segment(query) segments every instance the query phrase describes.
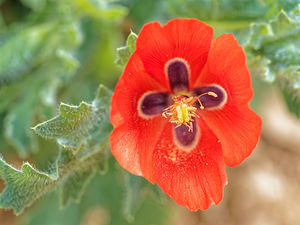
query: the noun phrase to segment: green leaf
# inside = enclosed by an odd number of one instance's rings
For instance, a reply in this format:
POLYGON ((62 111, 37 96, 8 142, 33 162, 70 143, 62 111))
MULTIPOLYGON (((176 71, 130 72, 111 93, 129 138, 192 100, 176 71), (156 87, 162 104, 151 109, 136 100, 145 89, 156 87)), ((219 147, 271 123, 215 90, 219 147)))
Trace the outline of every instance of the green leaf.
POLYGON ((68 54, 79 46, 82 40, 81 33, 76 22, 72 22, 67 24, 60 24, 56 21, 51 23, 47 23, 40 25, 30 27, 16 33, 7 35, 4 42, 0 47, 0 83, 12 81, 29 74, 33 68, 53 62, 58 57, 65 57, 64 62, 69 57, 68 54))
POLYGON ((25 74, 33 65, 33 60, 37 55, 40 50, 50 31, 53 27, 50 25, 39 26, 33 27, 23 30, 16 34, 11 37, 8 37, 6 41, 0 46, 0 82, 9 81, 17 78, 25 74), (26 47, 24 47, 24 43, 26 43, 26 47))
POLYGON ((249 57, 247 58, 252 59, 257 56, 264 57, 270 62, 267 66, 269 67, 270 71, 274 72, 275 76, 277 72, 287 68, 290 66, 298 66, 300 58, 300 20, 298 19, 300 15, 300 3, 299 6, 289 13, 282 11, 279 13, 275 19, 271 20, 267 23, 259 23, 251 25, 251 35, 247 44, 245 48, 249 57))
MULTIPOLYGON (((106 170, 106 164, 107 158, 104 153, 105 152, 99 151, 102 153, 93 155, 93 163, 89 162, 89 166, 86 166, 79 169, 81 170, 77 170, 71 173, 68 178, 63 183, 60 192, 60 204, 61 208, 64 208, 72 201, 79 203, 84 192, 87 186, 90 182, 96 172, 102 172, 106 170)), ((69 151, 65 153, 71 155, 69 156, 73 161, 72 157, 75 157, 70 154, 70 152, 70 151, 69 151)))
MULTIPOLYGON (((96 175, 88 186, 86 191, 81 201, 80 205, 76 204, 71 204, 63 210, 59 210, 57 202, 57 193, 51 193, 42 198, 37 204, 20 217, 21 223, 23 225, 77 225, 81 224, 87 225, 92 220, 85 220, 92 210, 94 213, 96 208, 97 215, 103 215, 97 221, 105 222, 103 224, 118 225, 165 225, 167 220, 168 222, 172 216, 173 211, 169 208, 169 201, 165 201, 164 204, 159 204, 156 198, 148 195, 148 191, 144 188, 142 192, 147 194, 139 206, 133 223, 128 223, 122 215, 120 211, 121 205, 124 199, 124 189, 123 182, 120 182, 121 175, 119 170, 115 166, 115 160, 110 160, 111 164, 109 173, 104 176, 96 175), (107 214, 109 217, 109 221, 105 220, 107 214), (101 213, 104 209, 105 214, 101 213)), ((150 183, 148 189, 153 189, 153 185, 150 183)), ((135 177, 143 181, 144 179, 140 177, 135 177)))
POLYGON ((269 10, 268 8, 268 12, 266 15, 267 17, 271 17, 275 16, 282 10, 288 11, 292 10, 299 4, 299 0, 265 0, 263 1, 267 3, 269 10))
POLYGON ((65 148, 75 149, 82 143, 82 139, 87 136, 88 132, 97 124, 103 122, 106 118, 107 115, 102 112, 108 111, 108 105, 106 109, 102 107, 98 107, 98 100, 96 100, 91 104, 83 102, 78 106, 73 106, 62 103, 59 108, 60 114, 52 119, 38 125, 33 128, 35 132, 43 137, 48 138, 56 138, 57 142, 65 148))
MULTIPOLYGON (((56 105, 56 97, 57 89, 61 86, 68 76, 73 75, 77 69, 79 65, 76 60, 71 61, 67 56, 60 56, 50 64, 36 70, 28 77, 18 84, 6 89, 7 91, 2 94, 0 90, 0 98, 2 95, 5 100, 11 87, 13 91, 12 97, 18 97, 13 103, 9 97, 8 101, 4 101, 3 107, 10 108, 6 115, 4 128, 5 136, 8 141, 20 154, 23 157, 27 156, 30 151, 37 150, 36 139, 29 128, 32 126, 35 115, 40 112, 40 117, 44 117, 45 113, 47 115, 53 114, 53 110, 56 105)), ((2 106, 0 104, 0 111, 2 106)))
POLYGON ((4 124, 5 132, 5 136, 8 141, 16 148, 22 157, 27 156, 28 150, 31 149, 36 149, 35 143, 35 139, 32 134, 29 127, 32 125, 33 118, 35 110, 35 106, 38 101, 38 95, 36 95, 36 89, 32 89, 14 105, 7 115, 5 119, 5 126, 4 124))
POLYGON ((251 34, 248 42, 245 47, 250 71, 253 76, 258 76, 268 82, 275 82, 281 89, 283 93, 290 110, 294 113, 299 116, 300 112, 300 106, 299 89, 300 85, 299 76, 300 48, 300 3, 296 8, 288 13, 282 10, 274 19, 264 22, 252 24, 251 29, 251 34))
POLYGON ((289 110, 293 113, 299 118, 300 118, 300 66, 292 66, 285 69, 287 70, 282 70, 280 74, 279 73, 278 78, 276 81, 277 85, 281 88, 283 96, 285 100, 289 110))
MULTIPOLYGON (((76 84, 76 81, 69 85, 70 80, 74 77, 81 63, 85 64, 84 60, 89 61, 91 56, 82 54, 83 49, 89 49, 85 46, 81 48, 82 42, 90 43, 90 36, 107 36, 105 32, 93 31, 93 34, 87 33, 87 30, 99 30, 95 28, 95 21, 93 18, 93 27, 82 25, 81 13, 77 13, 77 5, 68 0, 55 3, 52 1, 47 1, 47 6, 40 12, 31 12, 28 21, 16 23, 15 27, 9 27, 8 32, 0 32, 5 34, 0 37, 0 113, 4 115, 6 123, 3 127, 6 141, 19 152, 21 157, 28 156, 29 152, 37 151, 36 140, 28 128, 33 126, 33 120, 36 119, 44 120, 54 115, 57 104, 58 93, 64 93, 67 88, 76 84), (39 83, 34 80, 39 80, 39 83)), ((91 78, 90 68, 94 69, 96 63, 101 73, 106 74, 98 57, 97 61, 85 66, 80 73, 91 78)), ((98 76, 96 81, 80 83, 81 92, 86 94, 86 90, 92 90, 90 83, 100 82, 98 76)), ((103 54, 103 41, 95 37, 97 43, 101 44, 101 50, 97 50, 98 54, 101 53, 106 61, 112 60, 107 58, 107 54, 103 54)), ((111 64, 104 64, 111 68, 111 64)), ((76 88, 74 88, 75 92, 79 93, 76 88)), ((70 96, 75 96, 74 91, 70 96)), ((113 72, 110 69, 107 73, 113 72)), ((79 99, 81 94, 77 94, 79 99)), ((27 2, 36 2, 28 0, 27 2)), ((93 49, 95 45, 91 44, 93 49)), ((111 10, 109 6, 107 10, 111 10)), ((109 42, 107 46, 111 45, 109 42)))
POLYGON ((41 172, 35 169, 28 163, 23 164, 22 169, 18 170, 14 168, 1 159, 0 162, 0 176, 4 179, 6 186, 0 197, 0 208, 13 208, 16 214, 20 214, 25 207, 29 206, 40 197, 46 193, 53 190, 59 185, 61 185, 61 206, 63 207, 72 200, 79 201, 87 185, 96 171, 103 172, 106 166, 106 150, 108 146, 108 136, 112 128, 109 122, 109 106, 111 95, 111 91, 103 86, 100 86, 96 97, 91 104, 83 103, 79 106, 70 106, 62 103, 60 108, 61 112, 58 116, 41 124, 37 125, 34 129, 38 134, 48 138, 56 138, 58 143, 64 142, 73 144, 71 151, 68 144, 65 148, 61 148, 53 170, 47 172, 41 172), (77 135, 78 140, 74 140, 71 135, 77 135))
POLYGON ((78 172, 74 172, 63 184, 61 188, 61 204, 60 202, 61 208, 65 208, 68 203, 72 200, 76 202, 80 202, 81 197, 83 194, 86 187, 90 182, 95 173, 90 171, 90 168, 86 169, 86 170, 78 172))
POLYGON ((64 147, 76 148, 81 140, 92 127, 97 123, 99 118, 96 111, 92 105, 85 102, 83 102, 78 106, 72 106, 62 103, 59 109, 60 113, 58 116, 35 127, 34 126, 34 131, 38 134, 44 137, 51 138, 57 138, 59 144, 60 144, 64 147))
POLYGON ((249 58, 247 63, 249 67, 250 69, 251 67, 251 74, 252 74, 265 80, 270 82, 274 81, 274 75, 270 72, 269 65, 272 62, 264 56, 258 55, 250 58, 249 58))
POLYGON ((25 207, 30 205, 37 199, 47 192, 53 189, 55 185, 56 181, 55 174, 49 174, 41 172, 35 169, 28 163, 24 163, 20 171, 14 168, 8 164, 2 159, 0 159, 0 176, 5 180, 6 186, 4 190, 0 196, 0 208, 13 208, 16 214, 20 214, 25 207))
POLYGON ((53 116, 54 110, 57 104, 57 94, 60 88, 64 86, 76 73, 80 65, 77 59, 72 56, 70 52, 59 49, 57 52, 56 59, 52 63, 47 66, 43 67, 35 73, 34 72, 34 77, 43 77, 43 81, 37 88, 36 92, 40 93, 39 96, 39 102, 36 103, 36 106, 40 106, 35 110, 39 110, 39 116, 43 119, 53 116))
POLYGON ((117 64, 121 66, 125 66, 130 57, 135 50, 136 48, 136 42, 137 36, 132 30, 128 37, 126 42, 126 46, 120 47, 121 48, 117 48, 117 56, 115 62, 117 64))

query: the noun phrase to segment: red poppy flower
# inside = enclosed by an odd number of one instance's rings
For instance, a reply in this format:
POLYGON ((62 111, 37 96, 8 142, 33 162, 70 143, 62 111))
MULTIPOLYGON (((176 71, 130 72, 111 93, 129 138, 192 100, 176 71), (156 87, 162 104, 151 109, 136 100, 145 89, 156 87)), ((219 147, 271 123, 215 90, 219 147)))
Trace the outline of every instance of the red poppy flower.
POLYGON ((150 183, 155 183, 179 204, 185 206, 193 211, 200 209, 205 210, 212 204, 218 204, 223 196, 223 188, 227 181, 225 170, 225 164, 232 167, 238 165, 251 154, 258 141, 261 128, 261 120, 249 107, 249 102, 253 95, 250 78, 243 49, 239 46, 232 34, 223 34, 213 40, 213 29, 205 23, 195 19, 175 19, 162 26, 157 22, 147 24, 142 28, 136 43, 136 50, 132 55, 116 87, 112 98, 111 109, 111 119, 114 129, 110 137, 111 151, 120 165, 133 174, 145 177, 150 183))

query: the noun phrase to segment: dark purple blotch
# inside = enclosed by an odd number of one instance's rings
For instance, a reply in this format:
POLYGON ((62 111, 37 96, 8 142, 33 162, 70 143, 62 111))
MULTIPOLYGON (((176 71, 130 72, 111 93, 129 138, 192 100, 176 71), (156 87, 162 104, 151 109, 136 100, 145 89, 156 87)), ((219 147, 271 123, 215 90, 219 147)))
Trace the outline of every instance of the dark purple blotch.
POLYGON ((183 125, 182 125, 179 127, 175 128, 176 125, 174 125, 175 138, 177 139, 178 143, 179 143, 183 146, 188 147, 193 143, 196 137, 197 132, 198 132, 196 123, 194 120, 193 125, 193 129, 191 132, 187 126, 183 125))
POLYGON ((170 104, 170 93, 158 92, 156 93, 150 93, 145 96, 144 97, 140 105, 142 113, 149 116, 154 115, 161 114, 165 108, 166 109, 170 104))
POLYGON ((175 58, 175 60, 170 62, 168 65, 167 70, 167 74, 169 81, 171 89, 175 92, 188 90, 189 82, 189 71, 186 64, 180 60, 176 60, 175 58))
MULTIPOLYGON (((217 94, 217 97, 212 96, 207 94, 202 96, 199 98, 204 108, 216 108, 222 105, 226 97, 226 94, 223 89, 219 87, 214 85, 209 85, 211 86, 205 86, 198 88, 193 89, 191 93, 193 97, 194 96, 198 96, 204 93, 211 92, 215 92, 213 93, 217 94)), ((196 103, 197 107, 200 107, 200 105, 198 102, 196 103)))

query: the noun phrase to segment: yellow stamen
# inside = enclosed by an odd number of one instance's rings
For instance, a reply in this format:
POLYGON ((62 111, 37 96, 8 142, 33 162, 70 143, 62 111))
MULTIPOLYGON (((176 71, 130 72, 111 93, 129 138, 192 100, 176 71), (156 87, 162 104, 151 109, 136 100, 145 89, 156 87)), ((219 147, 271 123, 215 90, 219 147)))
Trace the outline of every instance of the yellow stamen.
POLYGON ((196 97, 196 98, 198 101, 200 105, 200 109, 203 110, 204 108, 204 107, 201 101, 200 102, 200 97, 205 95, 209 95, 215 97, 215 98, 219 96, 215 93, 210 91, 208 92, 206 92, 196 97))
POLYGON ((186 125, 189 129, 188 131, 192 132, 193 130, 193 125, 194 117, 200 117, 196 114, 197 108, 192 105, 197 101, 198 101, 200 105, 200 109, 204 109, 204 107, 200 99, 201 96, 208 95, 215 97, 219 96, 215 93, 210 91, 202 94, 198 96, 193 97, 189 97, 189 94, 180 95, 178 94, 173 96, 173 99, 174 103, 163 111, 162 116, 166 118, 170 117, 169 122, 176 124, 176 128, 182 125, 186 125))
POLYGON ((207 92, 207 94, 212 96, 216 98, 217 97, 219 96, 215 93, 210 91, 211 92, 207 92))

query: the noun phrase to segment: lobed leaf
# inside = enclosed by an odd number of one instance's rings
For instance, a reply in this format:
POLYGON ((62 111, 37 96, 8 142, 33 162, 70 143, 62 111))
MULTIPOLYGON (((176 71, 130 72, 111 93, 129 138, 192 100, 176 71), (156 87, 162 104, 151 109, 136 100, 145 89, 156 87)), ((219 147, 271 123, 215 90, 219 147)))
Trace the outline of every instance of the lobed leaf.
POLYGON ((59 115, 50 120, 46 121, 43 123, 39 124, 33 128, 35 132, 43 137, 48 138, 56 138, 58 143, 65 148, 75 149, 79 147, 82 142, 83 138, 87 136, 91 129, 97 124, 98 124, 107 118, 108 104, 108 89, 105 89, 105 87, 101 87, 98 93, 97 97, 92 104, 87 103, 83 102, 78 106, 73 106, 62 103, 59 108, 59 115), (106 107, 102 107, 105 103, 106 107))
POLYGON ((284 11, 280 11, 276 18, 264 23, 254 23, 251 27, 251 35, 245 47, 248 59, 248 63, 251 73, 255 76, 259 76, 264 80, 270 82, 274 82, 279 85, 287 102, 290 111, 299 117, 300 113, 300 100, 299 96, 300 86, 299 74, 300 50, 300 3, 297 7, 288 13, 284 11))
POLYGON ((93 176, 97 171, 101 172, 105 171, 106 165, 106 150, 108 146, 108 136, 112 128, 109 122, 109 107, 111 91, 103 86, 100 86, 96 97, 91 104, 83 103, 79 106, 72 106, 61 103, 59 115, 54 118, 36 126, 34 129, 39 135, 50 138, 55 138, 59 144, 65 143, 60 151, 53 170, 46 172, 41 172, 35 169, 28 163, 24 163, 20 171, 8 164, 2 159, 0 159, 0 176, 4 179, 6 186, 4 190, 0 195, 0 208, 13 208, 16 214, 20 214, 24 209, 29 206, 40 197, 46 193, 53 190, 59 185, 61 186, 61 206, 63 207, 72 200, 79 201, 87 185, 93 176), (76 134, 77 141, 71 136, 76 134))
POLYGON ((33 128, 36 133, 44 137, 49 138, 57 138, 58 143, 65 147, 76 148, 81 140, 94 125, 100 118, 97 114, 97 109, 91 104, 85 103, 87 102, 83 102, 78 106, 72 106, 62 103, 59 108, 60 114, 56 117, 50 120, 38 125, 33 128))
POLYGON ((127 12, 126 8, 105 1, 83 0, 70 1, 21 0, 22 4, 27 6, 10 7, 6 8, 2 28, 2 15, 0 18, 0 42, 0 114, 5 120, 1 119, 1 134, 5 134, 5 137, 0 137, 0 146, 7 145, 14 148, 21 157, 26 157, 32 152, 37 151, 36 139, 28 127, 32 127, 35 119, 44 120, 53 116, 57 103, 57 96, 62 93, 64 97, 71 96, 76 100, 80 97, 77 86, 79 83, 81 92, 88 93, 100 79, 107 84, 106 79, 113 80, 110 76, 103 75, 115 72, 116 68, 112 69, 110 62, 112 57, 107 57, 108 51, 111 55, 115 39, 107 29, 111 29, 127 12), (90 79, 82 85, 80 79, 86 79, 87 75, 90 79), (68 85, 72 78, 72 85, 68 85), (20 14, 18 10, 24 10, 20 14), (36 78, 40 82, 35 82, 36 78))
POLYGON ((32 204, 36 200, 40 197, 47 192, 52 190, 56 186, 57 178, 55 174, 49 174, 41 172, 35 169, 28 163, 23 164, 21 170, 17 170, 11 166, 2 159, 0 159, 0 176, 5 180, 6 186, 4 190, 0 196, 0 208, 13 208, 17 215, 21 213, 24 208, 32 204))
POLYGON ((0 104, 0 112, 2 107, 5 109, 10 109, 5 117, 4 130, 6 140, 17 149, 21 156, 24 157, 28 155, 29 150, 37 150, 36 139, 32 134, 29 127, 32 126, 33 120, 39 109, 44 110, 40 114, 41 118, 48 116, 53 114, 53 109, 56 104, 56 94, 57 90, 63 83, 67 76, 73 75, 78 67, 78 63, 71 66, 70 64, 63 59, 57 59, 52 63, 36 70, 28 77, 18 85, 10 85, 0 92, 0 98, 2 95, 5 100, 0 104), (5 98, 9 93, 12 93, 9 98, 5 98), (10 100, 15 97, 14 101, 10 100), (56 76, 52 77, 54 73, 56 76))
POLYGON ((136 42, 137 36, 132 30, 128 37, 126 42, 126 46, 120 47, 121 48, 117 48, 117 56, 115 62, 117 64, 121 66, 125 66, 130 57, 135 50, 136 48, 136 42))
POLYGON ((36 150, 36 141, 29 129, 33 122, 33 120, 39 109, 39 105, 43 110, 41 116, 53 114, 53 109, 56 104, 56 95, 58 88, 62 86, 64 82, 74 75, 77 70, 79 63, 72 55, 71 51, 77 48, 80 43, 80 34, 76 34, 77 28, 75 24, 57 26, 53 25, 37 26, 24 33, 36 33, 36 36, 41 36, 47 27, 47 36, 40 40, 31 41, 37 49, 33 49, 30 44, 23 48, 24 42, 28 42, 26 38, 33 38, 36 37, 32 35, 21 37, 24 32, 17 33, 13 38, 6 41, 2 47, 4 50, 9 47, 12 53, 8 54, 4 51, 4 56, 0 58, 5 63, 13 58, 18 64, 6 67, 2 67, 2 76, 3 80, 6 84, 1 87, 0 93, 0 97, 4 99, 0 105, 0 111, 7 110, 7 114, 5 119, 4 132, 7 140, 20 154, 23 157, 27 156, 29 151, 36 150), (24 53, 27 57, 20 55, 20 51, 24 53), (62 46, 69 49, 64 50, 62 46), (66 41, 68 45, 63 45, 66 41), (16 78, 22 78, 17 81, 16 78), (65 35, 66 31, 69 34, 65 35))

